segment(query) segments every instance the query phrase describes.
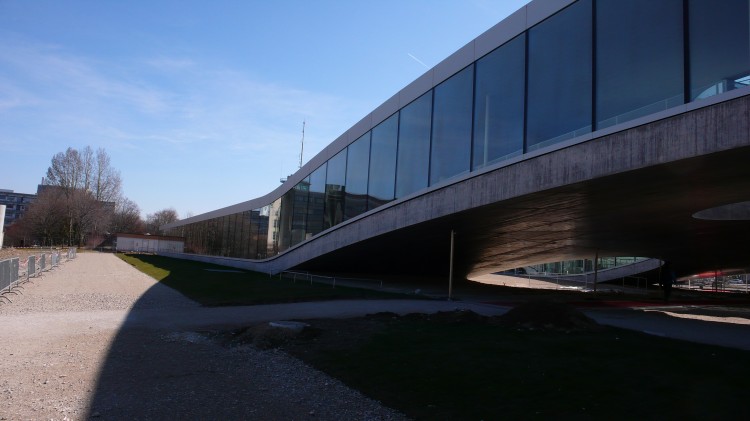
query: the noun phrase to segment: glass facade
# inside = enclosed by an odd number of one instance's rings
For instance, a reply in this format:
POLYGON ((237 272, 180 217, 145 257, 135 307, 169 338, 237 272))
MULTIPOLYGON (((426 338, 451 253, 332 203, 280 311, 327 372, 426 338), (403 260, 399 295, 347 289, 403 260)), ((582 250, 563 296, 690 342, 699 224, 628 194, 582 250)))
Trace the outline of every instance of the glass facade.
POLYGON ((469 171, 470 165, 472 117, 473 64, 453 76, 434 89, 432 128, 432 139, 430 161, 430 185, 434 184, 443 180, 469 171))
POLYGON ((578 0, 472 63, 381 122, 315 169, 276 200, 260 208, 175 226, 167 234, 185 237, 186 253, 256 259, 270 258, 351 218, 450 179, 565 140, 680 105, 750 85, 750 0, 578 0))
POLYGON ((397 150, 398 128, 398 115, 394 114, 372 130, 369 171, 368 194, 368 209, 372 209, 394 200, 395 196, 395 183, 397 150))
POLYGON ((325 203, 326 183, 327 163, 325 163, 312 173, 309 178, 309 194, 307 214, 307 224, 305 238, 306 240, 321 232, 325 229, 325 203))
POLYGON ((598 0, 596 8, 596 106, 597 128, 603 128, 667 109, 684 103, 683 48, 683 21, 682 0, 627 0, 598 0))
POLYGON ((522 154, 523 150, 525 87, 525 35, 522 34, 479 60, 476 65, 475 111, 473 143, 473 170, 522 154))
POLYGON ((702 99, 735 89, 750 85, 750 30, 748 17, 750 13, 749 0, 724 0, 718 2, 711 0, 690 0, 688 4, 689 12, 689 29, 690 57, 689 67, 690 81, 690 100, 702 99))
POLYGON ((369 171, 370 139, 370 132, 364 135, 348 146, 347 166, 346 175, 346 187, 344 213, 345 220, 355 217, 367 210, 368 177, 369 171))
POLYGON ((432 91, 430 91, 402 109, 400 113, 396 179, 396 198, 400 198, 428 187, 429 173, 429 162, 432 104, 432 91))
POLYGON ((527 149, 533 150, 587 133, 591 131, 592 107, 592 37, 592 0, 579 0, 528 31, 527 117, 527 149))
POLYGON ((344 221, 344 203, 346 188, 347 149, 344 149, 328 161, 327 177, 325 188, 325 211, 324 228, 327 229, 344 221))

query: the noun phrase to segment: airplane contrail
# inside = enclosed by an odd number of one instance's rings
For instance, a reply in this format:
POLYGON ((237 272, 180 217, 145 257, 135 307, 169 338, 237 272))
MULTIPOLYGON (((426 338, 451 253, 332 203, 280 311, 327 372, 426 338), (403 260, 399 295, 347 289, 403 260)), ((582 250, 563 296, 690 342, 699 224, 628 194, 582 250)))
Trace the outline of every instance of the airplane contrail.
POLYGON ((426 68, 429 69, 430 67, 416 57, 410 53, 407 53, 409 57, 410 57, 417 62, 426 68))

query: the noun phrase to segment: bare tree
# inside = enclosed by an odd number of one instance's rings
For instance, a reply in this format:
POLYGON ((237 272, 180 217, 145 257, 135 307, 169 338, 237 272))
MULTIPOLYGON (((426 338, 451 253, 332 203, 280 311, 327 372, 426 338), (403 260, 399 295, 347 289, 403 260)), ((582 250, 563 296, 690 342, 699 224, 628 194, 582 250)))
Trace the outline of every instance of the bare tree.
POLYGON ((100 148, 95 152, 88 146, 81 151, 69 147, 66 151, 54 154, 44 183, 47 187, 43 190, 58 190, 65 198, 68 232, 68 241, 72 244, 74 239, 81 245, 85 244, 85 237, 90 234, 103 234, 109 230, 109 224, 115 211, 116 205, 121 199, 121 180, 119 172, 112 168, 110 159, 105 150, 100 148))
POLYGON ((138 205, 134 202, 127 198, 122 198, 116 205, 110 229, 112 233, 140 233, 144 232, 145 226, 144 222, 141 218, 141 213, 138 205))
POLYGON ((35 201, 31 203, 28 209, 20 220, 13 224, 15 231, 24 237, 23 245, 29 245, 26 240, 32 238, 37 240, 40 245, 51 245, 61 243, 67 236, 67 226, 66 199, 60 190, 45 190, 40 192, 35 201))
POLYGON ((148 214, 146 218, 146 227, 147 231, 153 234, 161 235, 162 233, 161 226, 169 223, 176 222, 179 218, 177 211, 173 208, 168 208, 156 212, 152 214, 148 214))
POLYGON ((59 187, 67 197, 73 191, 85 187, 82 185, 83 177, 83 170, 81 157, 78 151, 70 147, 64 152, 60 152, 54 155, 51 161, 51 164, 47 171, 47 176, 43 184, 59 187))
POLYGON ((96 200, 103 202, 118 202, 121 198, 121 183, 120 172, 112 168, 110 158, 104 149, 99 148, 96 153, 96 158, 94 162, 93 174, 94 176, 92 184, 90 188, 96 200))

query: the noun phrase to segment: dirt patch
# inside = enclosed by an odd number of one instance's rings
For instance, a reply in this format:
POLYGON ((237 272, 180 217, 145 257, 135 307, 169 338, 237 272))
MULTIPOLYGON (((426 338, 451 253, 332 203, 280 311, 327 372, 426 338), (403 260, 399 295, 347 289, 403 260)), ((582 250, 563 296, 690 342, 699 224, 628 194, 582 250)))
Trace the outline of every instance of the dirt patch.
POLYGON ((29 256, 35 255, 38 256, 42 254, 48 254, 56 252, 62 252, 68 249, 30 248, 2 248, 0 251, 0 261, 8 259, 17 258, 26 258, 29 256))
POLYGON ((564 303, 547 301, 533 301, 518 305, 503 315, 495 318, 499 323, 519 328, 533 330, 551 330, 571 332, 572 331, 596 331, 604 329, 598 323, 570 305, 564 303))
POLYGON ((497 324, 533 330, 590 331, 601 329, 600 325, 577 310, 565 304, 540 302, 520 305, 505 315, 494 317, 483 316, 472 311, 462 310, 432 313, 414 313, 403 315, 387 312, 371 314, 363 317, 343 319, 323 319, 305 320, 306 327, 298 331, 274 327, 267 323, 226 331, 202 333, 222 346, 230 348, 245 345, 252 345, 261 349, 283 349, 296 356, 330 350, 343 350, 356 349, 393 324, 415 321, 446 325, 497 324))

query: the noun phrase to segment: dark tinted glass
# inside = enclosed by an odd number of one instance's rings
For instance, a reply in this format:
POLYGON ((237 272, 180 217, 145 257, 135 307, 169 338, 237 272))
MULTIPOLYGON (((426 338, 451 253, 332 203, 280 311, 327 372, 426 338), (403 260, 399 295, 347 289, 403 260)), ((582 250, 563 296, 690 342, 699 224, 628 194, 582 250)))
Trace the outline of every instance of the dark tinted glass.
POLYGON ((521 154, 523 150, 525 77, 525 35, 521 35, 479 60, 476 65, 476 82, 474 127, 473 160, 472 170, 521 154))
POLYGON ((367 195, 369 164, 370 140, 370 132, 364 135, 348 146, 345 205, 344 210, 344 220, 349 219, 367 211, 367 195))
POLYGON ((430 166, 430 186, 440 181, 469 171, 470 167, 472 116, 473 90, 473 65, 466 68, 434 88, 434 98, 432 128, 431 161, 430 166))
POLYGON ((426 188, 428 183, 432 100, 432 90, 402 109, 400 113, 396 187, 396 197, 400 198, 419 190, 426 188))
POLYGON ((369 199, 368 209, 372 209, 393 200, 394 198, 398 127, 398 115, 395 114, 372 129, 370 165, 369 173, 368 201, 369 199))
POLYGON ((278 252, 283 252, 291 246, 292 238, 292 225, 295 197, 295 189, 292 188, 284 194, 281 198, 278 220, 278 231, 277 236, 278 252))
POLYGON ((235 257, 245 258, 246 248, 245 234, 245 230, 244 225, 245 219, 242 212, 236 214, 237 217, 235 223, 235 257))
POLYGON ((592 97, 592 0, 580 0, 532 28, 528 32, 528 84, 527 149, 532 150, 591 132, 592 97))
POLYGON ((273 244, 273 238, 270 218, 272 205, 267 205, 257 210, 258 212, 258 239, 257 248, 258 258, 266 258, 272 256, 273 244))
POLYGON ((258 259, 258 229, 259 231, 257 210, 254 210, 245 212, 245 226, 247 238, 247 243, 246 256, 250 259, 258 259))
POLYGON ((274 201, 270 206, 268 210, 268 257, 278 255, 280 250, 286 250, 281 248, 281 236, 282 231, 286 232, 286 229, 282 230, 281 217, 281 207, 282 209, 283 196, 274 201))
POLYGON ((325 194, 325 229, 329 228, 338 224, 344 220, 344 207, 346 187, 346 177, 347 149, 344 149, 327 161, 327 176, 325 194))
POLYGON ((307 224, 306 239, 311 237, 323 231, 324 227, 325 203, 325 192, 327 164, 326 162, 310 175, 309 180, 310 180, 308 206, 307 224))
POLYGON ((598 0, 596 11, 597 24, 596 63, 597 74, 596 103, 597 128, 600 129, 670 108, 684 103, 683 52, 683 25, 682 0, 598 0))
POLYGON ((750 12, 747 0, 689 0, 689 20, 691 95, 692 100, 709 97, 727 91, 750 85, 750 32, 748 22, 750 12))
POLYGON ((294 198, 294 207, 292 219, 291 247, 305 240, 308 207, 309 177, 299 183, 293 188, 294 198))
POLYGON ((232 256, 233 254, 234 239, 235 231, 234 232, 235 215, 233 214, 222 217, 224 221, 223 230, 222 256, 232 256))

